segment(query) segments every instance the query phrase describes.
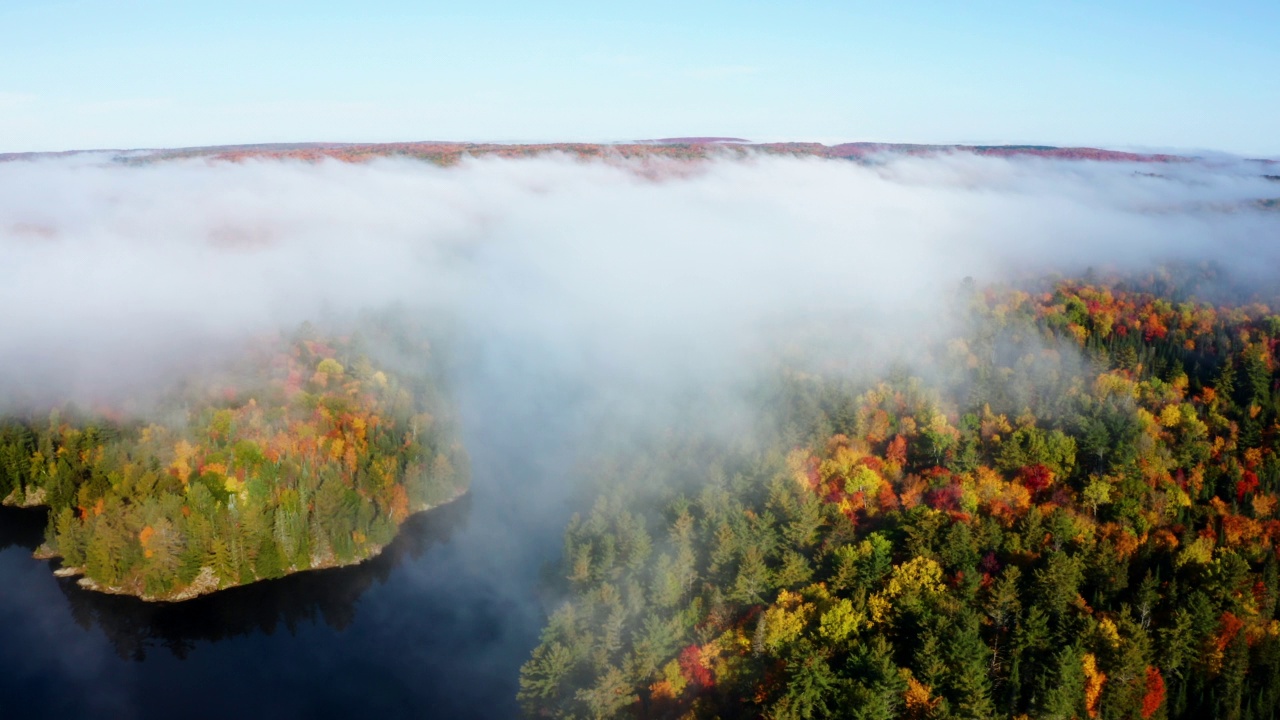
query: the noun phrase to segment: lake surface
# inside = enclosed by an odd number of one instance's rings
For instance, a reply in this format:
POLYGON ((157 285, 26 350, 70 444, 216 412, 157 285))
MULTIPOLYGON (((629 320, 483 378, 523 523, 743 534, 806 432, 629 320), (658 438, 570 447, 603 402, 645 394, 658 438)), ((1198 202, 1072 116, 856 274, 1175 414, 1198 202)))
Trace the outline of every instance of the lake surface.
POLYGON ((0 718, 73 717, 163 718, 182 717, 404 717, 509 718, 518 714, 514 699, 518 668, 536 640, 541 615, 525 598, 536 586, 536 572, 473 555, 476 551, 489 552, 489 536, 475 528, 486 519, 477 507, 485 498, 469 496, 453 504, 413 518, 381 556, 361 566, 305 573, 234 589, 184 603, 151 605, 129 597, 107 596, 80 589, 73 579, 54 578, 47 562, 33 560, 29 553, 42 535, 42 513, 7 510, 0 515, 4 547, 0 557, 0 718), (478 566, 503 572, 504 588, 475 573, 478 566))
MULTIPOLYGON (((518 669, 534 646, 545 615, 536 594, 543 566, 559 552, 561 531, 572 509, 562 484, 548 481, 564 469, 555 458, 561 431, 536 405, 516 414, 480 399, 473 419, 504 411, 506 422, 470 424, 465 433, 473 460, 473 491, 455 503, 413 517, 381 556, 359 566, 310 572, 224 591, 183 603, 154 604, 81 590, 73 580, 53 577, 50 563, 30 556, 43 534, 43 512, 0 509, 0 718, 417 718, 517 718, 518 669)), ((485 394, 498 404, 502 394, 485 394)))

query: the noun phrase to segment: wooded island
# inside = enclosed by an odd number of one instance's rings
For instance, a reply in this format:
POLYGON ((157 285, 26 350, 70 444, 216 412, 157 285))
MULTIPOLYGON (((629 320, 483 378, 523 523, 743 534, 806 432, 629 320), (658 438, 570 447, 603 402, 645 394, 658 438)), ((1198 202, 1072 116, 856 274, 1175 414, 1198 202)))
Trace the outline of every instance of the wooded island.
MULTIPOLYGON (((152 600, 182 600, 221 589, 305 570, 351 564, 377 554, 410 514, 453 500, 466 491, 469 482, 468 459, 456 436, 449 410, 428 372, 398 374, 382 368, 352 338, 320 337, 306 327, 294 335, 260 342, 245 361, 216 378, 194 378, 161 399, 159 406, 134 419, 109 410, 90 411, 72 406, 0 420, 0 495, 8 505, 48 507, 50 520, 40 555, 61 557, 61 574, 81 574, 82 586, 152 600)), ((420 367, 429 367, 424 347, 420 367)))

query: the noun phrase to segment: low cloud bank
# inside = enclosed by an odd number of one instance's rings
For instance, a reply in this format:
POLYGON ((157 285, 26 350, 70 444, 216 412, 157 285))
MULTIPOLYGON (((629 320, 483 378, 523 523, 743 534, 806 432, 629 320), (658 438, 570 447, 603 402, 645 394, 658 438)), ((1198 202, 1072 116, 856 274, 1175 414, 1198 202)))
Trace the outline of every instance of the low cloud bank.
MULTIPOLYGON (((553 157, 524 160, 476 159, 448 169, 411 161, 378 160, 368 164, 180 161, 131 166, 92 156, 0 163, 0 395, 6 402, 117 397, 224 352, 246 337, 308 321, 342 323, 365 311, 393 306, 444 318, 492 356, 534 351, 546 368, 607 393, 626 387, 641 395, 746 370, 770 351, 774 331, 806 318, 839 313, 858 333, 867 362, 922 336, 964 276, 987 280, 1042 270, 1077 272, 1088 266, 1144 267, 1163 260, 1217 261, 1242 280, 1273 277, 1280 260, 1280 214, 1256 202, 1280 194, 1280 187, 1247 163, 1224 160, 1153 165, 989 158, 957 154, 923 158, 888 158, 870 165, 818 159, 750 158, 654 168, 553 157)), ((474 367, 500 373, 502 363, 486 362, 474 367)))
MULTIPOLYGON (((407 160, 349 164, 163 162, 132 168, 98 156, 0 164, 0 414, 44 402, 129 399, 163 386, 175 375, 218 363, 251 337, 310 322, 347 327, 363 313, 395 308, 448 331, 464 435, 473 458, 475 499, 469 519, 450 542, 408 566, 413 607, 503 608, 450 662, 461 678, 514 677, 536 639, 542 616, 534 593, 540 565, 555 555, 565 518, 581 503, 575 463, 601 417, 654 429, 673 417, 685 422, 750 420, 733 391, 780 352, 836 353, 848 365, 870 370, 947 329, 948 306, 961 279, 993 280, 1045 271, 1072 273, 1093 266, 1144 269, 1161 260, 1216 261, 1241 283, 1274 280, 1280 259, 1280 213, 1255 203, 1280 194, 1280 186, 1240 162, 1135 165, 951 156, 887 159, 871 166, 832 160, 762 158, 657 167, 567 159, 473 160, 448 170, 407 160), (838 320, 838 333, 805 333, 802 326, 811 319, 838 320)), ((149 707, 132 670, 109 664, 109 649, 72 629, 55 603, 19 609, 40 648, 53 648, 37 665, 79 667, 73 684, 112 708, 149 707)), ((355 630, 360 647, 402 647, 384 638, 412 616, 384 596, 360 610, 374 618, 355 630)), ((400 662, 386 672, 412 679, 420 664, 400 662)))

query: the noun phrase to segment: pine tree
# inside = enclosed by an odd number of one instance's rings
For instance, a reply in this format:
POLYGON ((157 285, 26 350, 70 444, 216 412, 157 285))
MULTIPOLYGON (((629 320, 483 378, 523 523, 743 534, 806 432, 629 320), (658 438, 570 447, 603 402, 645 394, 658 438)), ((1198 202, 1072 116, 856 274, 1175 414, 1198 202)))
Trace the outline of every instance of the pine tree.
POLYGON ((979 635, 979 619, 973 611, 966 609, 953 620, 951 634, 946 645, 946 655, 948 670, 946 684, 951 701, 951 706, 956 717, 977 720, 993 717, 995 711, 991 699, 991 686, 989 660, 989 651, 979 635))
POLYGON ((1054 657, 1054 671, 1042 678, 1037 694, 1042 700, 1034 710, 1037 716, 1050 720, 1068 720, 1085 717, 1085 675, 1082 663, 1083 654, 1077 646, 1068 646, 1057 653, 1054 657))
POLYGON ((876 635, 867 643, 859 647, 850 657, 843 675, 851 679, 850 701, 845 708, 856 720, 892 720, 898 717, 902 696, 906 689, 907 683, 893 661, 892 652, 893 648, 883 635, 876 635))

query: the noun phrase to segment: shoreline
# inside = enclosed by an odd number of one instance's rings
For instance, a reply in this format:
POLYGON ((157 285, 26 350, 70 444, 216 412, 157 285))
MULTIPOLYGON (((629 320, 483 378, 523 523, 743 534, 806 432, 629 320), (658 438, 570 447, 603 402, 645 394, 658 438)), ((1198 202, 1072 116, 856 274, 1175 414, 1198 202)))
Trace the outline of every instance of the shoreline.
MULTIPOLYGON (((369 552, 348 562, 339 562, 331 558, 306 568, 290 570, 277 578, 258 578, 248 583, 237 583, 219 586, 219 579, 210 566, 202 566, 195 579, 181 590, 171 595, 157 596, 136 592, 121 586, 104 586, 85 575, 84 568, 60 565, 52 569, 53 575, 58 578, 78 577, 76 583, 81 588, 106 595, 116 595, 133 597, 147 603, 177 603, 216 593, 220 591, 288 577, 306 572, 356 566, 380 556, 389 543, 373 547, 369 552)), ((467 487, 456 492, 450 497, 434 504, 426 504, 410 513, 396 528, 396 533, 391 542, 399 535, 401 527, 411 519, 460 500, 470 492, 469 482, 467 487)), ((62 557, 43 542, 31 553, 34 559, 48 562, 52 565, 62 557)), ((49 510, 47 506, 39 504, 19 504, 10 502, 11 496, 0 502, 7 507, 49 510)))

